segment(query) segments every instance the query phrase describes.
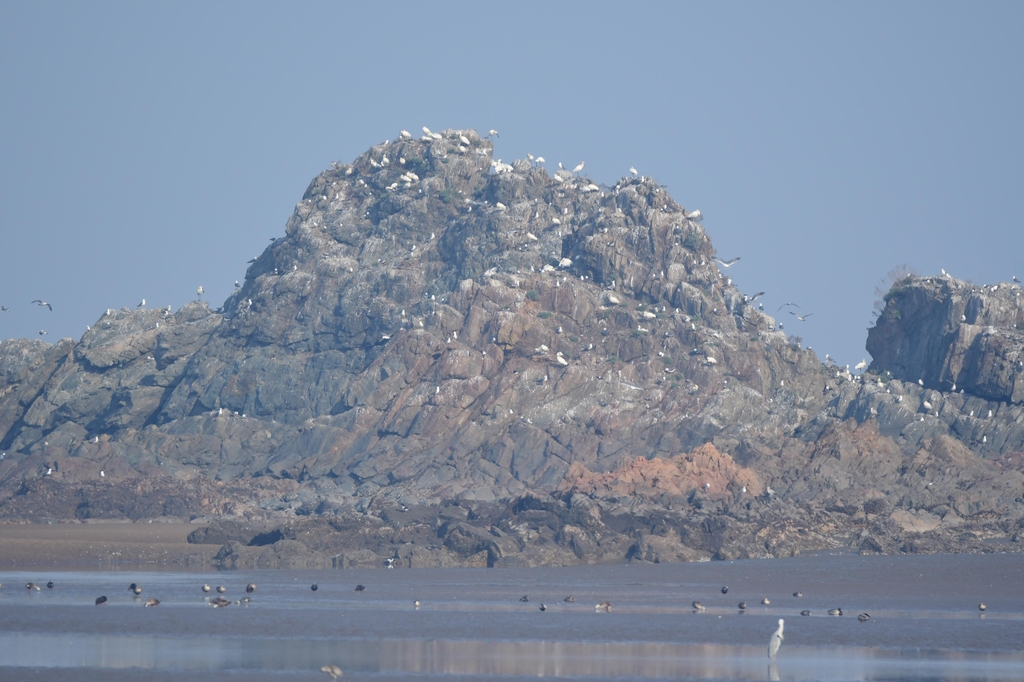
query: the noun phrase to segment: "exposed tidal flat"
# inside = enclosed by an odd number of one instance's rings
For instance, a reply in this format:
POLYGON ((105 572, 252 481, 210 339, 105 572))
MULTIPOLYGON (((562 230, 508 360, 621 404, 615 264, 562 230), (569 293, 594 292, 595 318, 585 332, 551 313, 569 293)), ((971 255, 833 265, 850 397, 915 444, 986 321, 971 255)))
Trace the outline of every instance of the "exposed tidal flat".
POLYGON ((273 680, 330 679, 319 668, 337 664, 347 679, 406 679, 447 677, 502 680, 565 676, 580 679, 1018 680, 1024 678, 1024 557, 1014 554, 904 556, 810 556, 788 559, 516 569, 426 569, 406 570, 162 572, 149 570, 51 571, 37 568, 0 572, 0 679, 79 680, 273 680), (779 618, 785 618, 785 638, 775 667, 770 667, 765 649, 779 618), (249 582, 256 584, 250 602, 212 609, 208 601, 223 584, 226 598, 242 600, 249 582), (144 588, 137 598, 127 587, 132 581, 144 588), (596 603, 611 602, 610 612, 594 610, 596 603), (142 605, 153 596, 162 602, 154 609, 142 605), (842 608, 844 616, 826 616, 831 608, 842 608), (699 600, 706 610, 694 612, 692 601, 699 600), (109 597, 102 607, 93 604, 100 595, 109 597), (42 589, 24 589, 29 580, 42 589))

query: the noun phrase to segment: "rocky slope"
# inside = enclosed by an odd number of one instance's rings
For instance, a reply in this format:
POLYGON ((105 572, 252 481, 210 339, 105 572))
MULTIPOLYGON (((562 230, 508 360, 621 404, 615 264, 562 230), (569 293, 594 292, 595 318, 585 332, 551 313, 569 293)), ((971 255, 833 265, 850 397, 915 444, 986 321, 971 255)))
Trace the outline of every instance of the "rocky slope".
POLYGON ((222 565, 383 565, 495 565, 778 556, 837 546, 879 552, 1017 549, 1024 493, 1024 383, 1019 285, 982 288, 947 279, 914 279, 895 287, 867 345, 876 362, 864 378, 818 360, 718 272, 710 239, 698 219, 649 178, 624 178, 613 187, 525 162, 492 160, 492 143, 471 131, 452 131, 375 146, 350 164, 337 164, 314 179, 279 238, 250 266, 243 286, 216 311, 197 301, 177 310, 108 310, 78 342, 4 341, 0 355, 0 518, 15 520, 179 517, 217 520, 194 538, 223 544, 222 565))

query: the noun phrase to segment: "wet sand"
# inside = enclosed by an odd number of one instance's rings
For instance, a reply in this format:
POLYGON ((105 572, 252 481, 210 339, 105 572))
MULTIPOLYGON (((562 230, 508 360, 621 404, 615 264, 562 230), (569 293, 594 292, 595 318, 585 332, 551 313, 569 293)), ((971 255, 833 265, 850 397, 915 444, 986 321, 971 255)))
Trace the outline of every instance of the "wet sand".
POLYGON ((175 566, 202 566, 221 548, 216 545, 194 545, 187 542, 188 534, 201 526, 184 523, 88 523, 84 524, 0 524, 0 569, 70 568, 94 565, 171 568, 175 566))
POLYGON ((652 679, 691 680, 881 680, 911 682, 1024 680, 1024 556, 1017 555, 825 556, 751 561, 526 569, 367 569, 308 571, 151 572, 140 577, 124 571, 0 571, 0 679, 214 681, 327 679, 318 669, 325 664, 340 665, 347 679, 371 681, 451 678, 511 682, 548 677, 594 680, 652 679), (766 658, 767 641, 783 617, 787 634, 775 667, 766 658), (212 609, 202 584, 225 585, 225 597, 237 601, 225 609, 212 609), (23 584, 53 579, 55 588, 27 592, 23 584), (126 587, 141 578, 144 592, 137 598, 126 587), (241 603, 248 582, 257 584, 250 603, 241 603), (615 604, 609 613, 593 607, 606 599, 615 604), (843 607, 843 618, 825 615, 831 607, 843 607), (161 599, 157 609, 143 607, 148 597, 161 599), (690 608, 694 598, 706 605, 704 612, 690 608), (98 595, 109 596, 104 607, 93 604, 98 595), (750 604, 744 613, 736 608, 740 599, 750 604), (861 611, 872 615, 866 623, 856 618, 861 611))

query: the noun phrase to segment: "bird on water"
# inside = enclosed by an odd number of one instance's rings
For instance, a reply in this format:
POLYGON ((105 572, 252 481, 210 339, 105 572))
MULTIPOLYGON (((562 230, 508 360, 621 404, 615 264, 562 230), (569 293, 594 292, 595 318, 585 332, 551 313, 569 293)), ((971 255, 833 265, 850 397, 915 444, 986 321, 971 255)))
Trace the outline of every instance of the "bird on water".
POLYGON ((105 596, 101 596, 95 599, 95 605, 102 605, 106 603, 107 601, 107 597, 105 596))
POLYGON ((740 602, 738 605, 738 609, 742 611, 746 609, 747 608, 747 604, 744 600, 744 602, 740 602))
POLYGON ((723 595, 728 593, 728 588, 727 586, 723 586, 721 589, 721 592, 723 595))
POLYGON ((768 657, 773 662, 775 661, 779 648, 784 638, 783 634, 784 624, 783 618, 778 620, 779 627, 771 636, 768 649, 768 657))
POLYGON ((137 595, 141 594, 142 590, 141 586, 133 582, 128 588, 128 590, 133 592, 136 596, 137 595))
POLYGON ((55 585, 53 581, 51 580, 49 581, 48 581, 46 586, 47 586, 48 589, 54 589, 55 585))
POLYGON ((529 602, 529 600, 528 595, 525 595, 518 600, 521 602, 529 602))
POLYGON ((315 591, 314 592, 318 590, 318 585, 315 583, 314 582, 311 586, 311 591, 315 591))
POLYGON ((216 589, 218 593, 222 594, 226 592, 226 587, 222 585, 221 585, 216 588, 216 589))
POLYGON ((34 584, 34 582, 28 582, 26 585, 26 589, 30 592, 34 590, 36 591, 40 591, 40 587, 34 584))
POLYGON ((870 614, 866 613, 863 613, 859 614, 858 619, 862 623, 867 621, 871 619, 871 618, 870 614))
POLYGON ((835 608, 828 610, 828 615, 835 616, 842 616, 843 614, 842 609, 840 608, 835 608))
POLYGON ((693 601, 692 604, 692 608, 696 611, 704 611, 707 609, 698 601, 693 601))
POLYGON ((343 673, 340 667, 333 665, 324 665, 320 670, 325 673, 329 675, 333 679, 343 676, 343 673))
POLYGON ((254 583, 249 583, 246 587, 246 592, 247 594, 251 594, 255 592, 256 586, 254 583))
POLYGON ((155 598, 151 598, 149 599, 148 599, 144 606, 147 607, 154 607, 158 606, 161 602, 157 599, 155 598))
POLYGON ((202 588, 203 593, 207 593, 211 591, 211 588, 209 584, 204 584, 202 588))
POLYGON ((365 590, 365 586, 361 584, 359 584, 352 590, 355 592, 361 592, 365 590))

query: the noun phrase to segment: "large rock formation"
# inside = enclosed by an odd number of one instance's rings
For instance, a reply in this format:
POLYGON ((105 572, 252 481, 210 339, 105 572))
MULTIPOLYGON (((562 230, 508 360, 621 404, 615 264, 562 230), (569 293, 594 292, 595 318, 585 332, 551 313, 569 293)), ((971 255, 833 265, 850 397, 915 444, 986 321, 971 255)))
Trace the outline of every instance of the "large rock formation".
POLYGON ((1017 537, 1024 491, 1021 353, 1019 286, 983 291, 952 280, 913 280, 896 288, 868 342, 877 371, 866 380, 821 362, 719 274, 704 227, 650 178, 624 178, 613 188, 527 163, 492 161, 492 144, 472 131, 447 132, 373 147, 349 165, 337 164, 314 179, 280 237, 249 268, 244 285, 215 312, 200 302, 172 310, 108 310, 78 342, 4 341, 0 355, 0 518, 28 520, 156 517, 215 518, 222 565, 379 565, 386 556, 404 565, 495 565, 782 555, 848 545, 866 551, 981 550, 991 540, 1017 537))

